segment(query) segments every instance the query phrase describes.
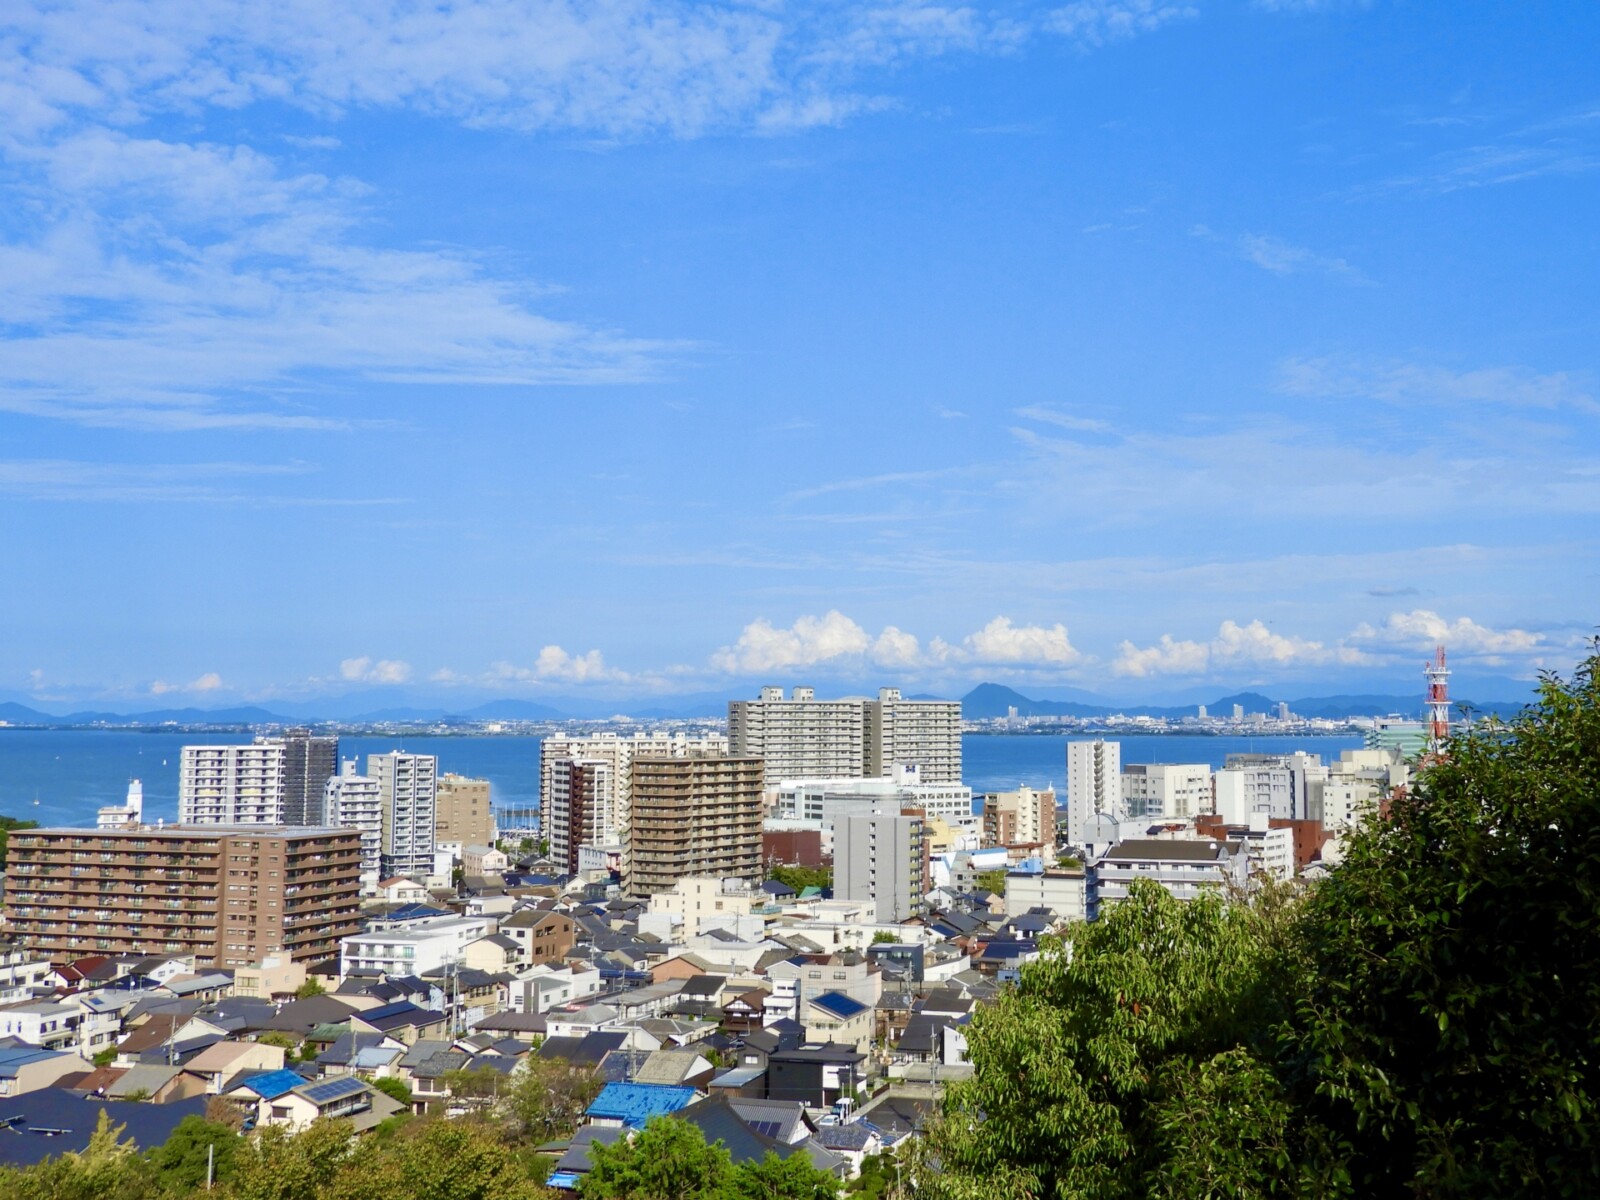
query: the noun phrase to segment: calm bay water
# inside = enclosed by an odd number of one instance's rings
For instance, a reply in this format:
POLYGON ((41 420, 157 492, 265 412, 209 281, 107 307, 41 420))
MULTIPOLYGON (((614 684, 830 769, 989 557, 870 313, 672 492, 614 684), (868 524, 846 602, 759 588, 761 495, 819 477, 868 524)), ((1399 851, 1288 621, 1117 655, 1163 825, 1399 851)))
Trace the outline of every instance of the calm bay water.
MULTIPOLYGON (((249 742, 248 735, 203 737, 195 734, 103 731, 43 731, 0 729, 0 814, 30 818, 52 825, 93 824, 96 808, 121 800, 132 777, 142 780, 147 816, 176 819, 179 754, 183 744, 249 742)), ((440 770, 491 780, 494 803, 503 808, 538 804, 539 739, 535 737, 341 737, 340 756, 364 761, 367 754, 397 749, 438 755, 440 770)), ((966 781, 977 792, 1006 790, 1020 785, 1064 787, 1066 735, 966 735, 963 749, 966 781)), ((1299 748, 1335 760, 1340 750, 1361 745, 1357 737, 1224 737, 1143 735, 1119 738, 1123 763, 1180 762, 1221 766, 1227 754, 1243 752, 1290 752, 1299 748)))

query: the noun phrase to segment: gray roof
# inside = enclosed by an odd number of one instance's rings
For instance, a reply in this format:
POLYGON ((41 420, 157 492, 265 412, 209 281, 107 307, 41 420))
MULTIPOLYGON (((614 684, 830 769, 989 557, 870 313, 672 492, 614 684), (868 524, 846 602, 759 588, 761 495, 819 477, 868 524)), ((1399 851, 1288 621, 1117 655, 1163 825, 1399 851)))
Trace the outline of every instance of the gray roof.
POLYGON ((1160 839, 1131 839, 1116 844, 1107 851, 1103 859, 1120 862, 1129 861, 1215 862, 1223 854, 1223 848, 1215 841, 1191 839, 1174 840, 1160 839))

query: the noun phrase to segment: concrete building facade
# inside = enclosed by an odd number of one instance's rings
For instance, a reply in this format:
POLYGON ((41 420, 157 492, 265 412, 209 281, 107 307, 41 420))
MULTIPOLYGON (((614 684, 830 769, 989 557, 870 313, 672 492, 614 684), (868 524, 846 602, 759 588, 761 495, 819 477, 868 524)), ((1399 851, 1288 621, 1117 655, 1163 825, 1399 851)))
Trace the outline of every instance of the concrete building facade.
POLYGON ((439 776, 436 783, 435 808, 435 836, 437 842, 459 842, 465 845, 493 845, 497 837, 492 805, 490 780, 471 778, 448 772, 439 776))
POLYGON ((261 742, 251 745, 194 745, 181 748, 179 788, 179 824, 216 825, 282 825, 286 823, 286 751, 281 742, 261 742))
POLYGON ((624 856, 624 892, 644 897, 672 887, 684 876, 711 876, 759 881, 762 874, 762 761, 756 758, 724 755, 688 757, 634 757, 631 764, 631 816, 624 856))
POLYGON ((366 774, 378 782, 382 811, 381 872, 384 877, 399 875, 426 876, 434 869, 437 756, 394 752, 368 756, 366 774))
POLYGON ((987 794, 984 798, 982 822, 984 844, 991 846, 1009 846, 1023 844, 1040 844, 1054 850, 1056 834, 1056 796, 1053 790, 1036 790, 1025 785, 1013 791, 987 794))
POLYGON ((257 737, 257 745, 280 745, 283 749, 283 823, 291 825, 321 825, 325 823, 322 807, 327 782, 338 770, 338 738, 330 736, 316 736, 304 729, 294 729, 276 737, 257 737))
POLYGON ((733 756, 758 757, 764 761, 764 780, 772 784, 784 779, 817 778, 860 778, 866 774, 865 699, 818 700, 812 687, 795 687, 787 699, 779 687, 764 687, 755 701, 730 701, 728 717, 730 752, 733 756))
POLYGON ((383 797, 377 779, 356 773, 357 763, 352 759, 343 764, 340 773, 326 781, 322 806, 327 824, 333 827, 355 830, 360 834, 362 896, 373 896, 382 877, 383 797))
POLYGON ((1097 815, 1105 815, 1117 820, 1122 814, 1120 743, 1095 739, 1069 742, 1067 746, 1067 839, 1071 845, 1082 847, 1088 841, 1092 822, 1097 815))
POLYGON ((193 954, 197 965, 227 968, 246 966, 269 954, 284 953, 296 961, 318 961, 336 954, 338 939, 359 929, 360 841, 357 832, 323 827, 149 826, 114 830, 58 828, 14 832, 9 839, 6 924, 18 942, 36 951, 68 959, 94 954, 193 954))
POLYGON ((1209 764, 1164 764, 1128 764, 1121 767, 1120 787, 1123 807, 1128 818, 1149 819, 1167 817, 1187 820, 1211 811, 1211 769, 1209 764))
POLYGON ((904 699, 899 688, 880 688, 877 699, 867 701, 864 707, 865 726, 866 774, 873 777, 887 776, 896 765, 916 766, 922 782, 929 784, 960 784, 962 777, 961 706, 958 701, 904 699))
POLYGON ((928 886, 923 820, 919 814, 874 814, 843 817, 834 826, 834 892, 836 899, 871 902, 874 920, 887 923, 903 921, 922 913, 928 886))

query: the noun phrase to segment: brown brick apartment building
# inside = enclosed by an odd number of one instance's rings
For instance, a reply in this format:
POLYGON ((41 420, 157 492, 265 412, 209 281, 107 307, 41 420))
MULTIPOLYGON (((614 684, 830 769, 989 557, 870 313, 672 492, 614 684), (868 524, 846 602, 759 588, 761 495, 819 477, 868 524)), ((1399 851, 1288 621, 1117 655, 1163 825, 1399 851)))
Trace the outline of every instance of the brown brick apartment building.
POLYGON ((311 962, 337 956, 339 939, 360 931, 360 833, 354 830, 271 826, 149 826, 113 829, 56 828, 12 833, 8 851, 5 923, 10 934, 31 949, 66 960, 96 953, 193 954, 200 965, 228 968, 259 962, 267 954, 286 951, 294 961, 311 962))
POLYGON ((631 808, 627 841, 624 891, 643 897, 672 887, 679 878, 692 875, 747 879, 755 883, 761 879, 764 762, 760 757, 705 756, 701 757, 634 757, 631 766, 631 808))

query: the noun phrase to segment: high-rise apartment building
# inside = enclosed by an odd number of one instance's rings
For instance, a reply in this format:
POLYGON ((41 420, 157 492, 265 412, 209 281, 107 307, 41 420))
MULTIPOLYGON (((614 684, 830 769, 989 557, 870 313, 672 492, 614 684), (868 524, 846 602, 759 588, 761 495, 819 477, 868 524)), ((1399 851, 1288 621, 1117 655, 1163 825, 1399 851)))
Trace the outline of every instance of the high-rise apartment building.
POLYGON ((381 871, 384 877, 431 875, 434 863, 437 756, 395 752, 368 755, 366 774, 377 781, 382 805, 381 871))
POLYGON ((549 855, 569 873, 579 872, 580 852, 583 847, 609 845, 605 837, 617 787, 612 762, 606 759, 565 758, 556 760, 551 766, 542 831, 549 846, 549 855))
POLYGON ((779 687, 763 687, 756 701, 730 701, 728 718, 730 754, 758 757, 764 761, 765 781, 775 783, 783 779, 864 777, 866 773, 865 699, 818 700, 812 687, 795 687, 787 699, 779 687))
POLYGON ((9 840, 5 923, 17 940, 40 953, 66 959, 98 954, 193 954, 198 965, 230 969, 260 961, 268 954, 285 954, 299 962, 321 961, 338 953, 339 939, 359 930, 360 842, 355 831, 302 827, 146 826, 111 829, 52 828, 14 832, 9 840))
POLYGON ((923 817, 908 813, 877 813, 844 817, 835 823, 833 833, 834 861, 834 894, 837 899, 872 902, 874 921, 894 924, 922 913, 928 886, 923 817))
POLYGON ((1121 767, 1120 788, 1125 815, 1131 818, 1171 818, 1191 819, 1211 810, 1211 769, 1209 764, 1129 764, 1121 767))
POLYGON ((988 846, 1039 845, 1054 848, 1056 832, 1056 796, 1053 790, 1039 791, 1025 785, 1013 791, 985 794, 982 817, 984 844, 988 846))
POLYGON ((284 823, 292 825, 319 825, 323 823, 322 805, 326 786, 338 769, 338 737, 312 735, 309 730, 292 729, 277 737, 257 737, 257 745, 282 745, 284 752, 283 764, 284 823))
POLYGON ((358 774, 356 760, 343 762, 341 772, 326 782, 322 806, 327 826, 356 830, 360 834, 361 857, 361 891, 364 896, 376 895, 382 872, 383 801, 378 779, 358 774))
POLYGON ((574 857, 580 845, 620 847, 627 822, 631 791, 630 764, 635 756, 678 757, 689 755, 727 755, 729 738, 719 734, 696 736, 655 732, 625 736, 609 733, 585 736, 550 736, 541 744, 541 827, 545 837, 554 839, 549 831, 562 820, 550 808, 557 773, 573 761, 598 762, 609 765, 609 772, 595 779, 596 792, 585 800, 581 839, 571 847, 574 857))
POLYGON ((885 776, 897 765, 916 765, 925 784, 957 783, 961 781, 960 702, 905 700, 897 688, 881 688, 876 699, 853 697, 819 701, 811 687, 796 687, 786 699, 781 688, 764 686, 757 700, 729 702, 729 735, 731 754, 761 757, 765 763, 765 781, 885 776))
POLYGON ((1098 740, 1070 741, 1067 746, 1067 779, 1068 841, 1072 846, 1085 847, 1090 825, 1097 815, 1104 814, 1115 820, 1122 818, 1120 742, 1098 740))
POLYGON ((471 778, 448 772, 438 777, 435 800, 436 840, 440 842, 457 842, 464 846, 492 846, 496 836, 489 780, 471 778))
POLYGON ((181 748, 179 790, 179 823, 184 824, 229 825, 282 825, 286 823, 285 748, 281 742, 261 742, 251 745, 195 745, 181 748))
POLYGON ((693 757, 634 757, 631 764, 631 816, 624 858, 624 891, 644 897, 672 887, 684 876, 712 876, 760 881, 763 807, 761 760, 753 757, 697 756, 693 757))
POLYGON ((898 688, 880 688, 877 699, 867 701, 864 707, 866 759, 865 774, 875 777, 888 775, 895 765, 917 766, 921 780, 927 784, 960 783, 962 776, 961 708, 958 701, 904 699, 898 688))

